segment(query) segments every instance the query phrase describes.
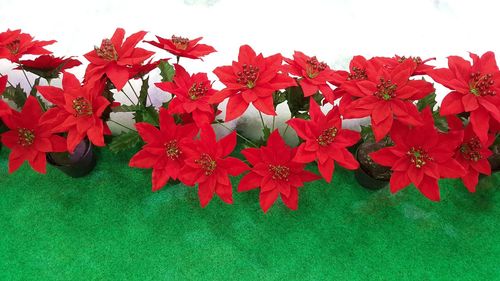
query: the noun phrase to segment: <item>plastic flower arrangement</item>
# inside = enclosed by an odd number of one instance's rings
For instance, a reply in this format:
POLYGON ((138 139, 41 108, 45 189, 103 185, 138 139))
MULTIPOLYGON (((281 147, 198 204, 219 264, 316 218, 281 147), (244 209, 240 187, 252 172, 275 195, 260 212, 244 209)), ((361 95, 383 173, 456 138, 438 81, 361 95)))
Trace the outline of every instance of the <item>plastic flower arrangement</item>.
POLYGON ((40 41, 19 30, 10 30, 0 33, 0 59, 11 61, 13 72, 23 73, 30 87, 28 93, 19 85, 12 85, 6 73, 0 75, 0 95, 1 141, 10 150, 8 171, 12 174, 26 161, 36 172, 45 173, 47 162, 63 170, 82 169, 82 162, 91 170, 96 161, 89 152, 94 146, 107 148, 116 153, 133 149, 137 151, 128 163, 130 167, 152 170, 152 190, 157 191, 177 181, 197 188, 201 206, 206 207, 215 195, 228 204, 233 204, 233 191, 244 192, 258 188, 260 206, 265 213, 281 198, 284 205, 293 210, 298 209, 299 189, 318 179, 335 184, 335 169, 355 170, 356 178, 380 183, 394 193, 412 185, 433 202, 440 200, 439 180, 445 178, 459 178, 470 192, 476 191, 481 174, 487 176, 497 169, 500 123, 500 73, 493 52, 488 52, 482 55, 470 54, 471 61, 457 56, 448 57, 448 68, 436 68, 429 63, 434 59, 399 56, 366 58, 362 56, 353 57, 347 70, 333 69, 315 56, 296 51, 289 58, 280 53, 269 56, 258 53, 248 45, 241 45, 237 59, 215 68, 213 72, 223 85, 221 89, 216 88, 206 72, 192 73, 182 65, 184 59, 201 59, 216 51, 214 47, 201 43, 202 37, 192 40, 174 35, 167 39, 156 35, 157 41, 142 41, 149 35, 143 30, 126 37, 123 29, 117 28, 112 37, 104 39, 83 57, 88 61, 83 79, 79 79, 69 71, 83 63, 74 56, 56 57, 46 48, 57 41, 40 41), (285 102, 291 112, 285 131, 268 127, 262 120, 262 138, 253 141, 223 124, 244 115, 249 107, 254 107, 259 113, 276 117, 276 107, 285 102), (370 117, 370 123, 359 132, 343 128, 343 119, 370 117), (135 128, 128 127, 109 118, 112 112, 128 112, 133 114, 135 128), (159 106, 151 104, 150 83, 172 98, 159 106), (450 89, 439 107, 435 101, 436 90, 430 79, 450 89), (289 127, 296 132, 300 143, 294 147, 286 143, 282 136, 289 127), (112 136, 108 125, 109 121, 127 129, 124 133, 112 136), (230 130, 227 136, 217 139, 213 126, 220 126, 230 130), (121 104, 114 101, 119 94, 125 96, 131 103, 121 104), (137 91, 129 82, 134 79, 139 79, 143 86, 137 91), (161 77, 156 82, 150 72, 159 68, 161 77), (174 56, 176 63, 172 64, 161 49, 174 56), (62 79, 62 86, 49 85, 53 79, 62 79), (145 48, 151 45, 160 48, 159 53, 145 48), (128 84, 133 92, 132 96, 123 88, 128 84), (27 71, 36 76, 34 80, 28 79, 27 71), (223 101, 226 105, 222 111, 219 106, 223 101), (226 119, 217 119, 222 112, 226 119), (36 56, 26 60, 25 55, 36 56))

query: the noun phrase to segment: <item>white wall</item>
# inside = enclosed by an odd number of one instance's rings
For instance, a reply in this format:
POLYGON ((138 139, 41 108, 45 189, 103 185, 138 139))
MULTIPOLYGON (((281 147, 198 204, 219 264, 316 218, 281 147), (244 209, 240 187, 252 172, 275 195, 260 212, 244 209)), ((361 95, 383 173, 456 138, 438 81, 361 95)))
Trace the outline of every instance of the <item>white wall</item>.
MULTIPOLYGON (((147 39, 152 40, 156 34, 167 38, 173 34, 190 37, 205 36, 204 42, 214 46, 219 52, 206 57, 205 61, 180 61, 191 72, 209 72, 217 66, 228 64, 236 58, 239 45, 248 44, 267 55, 279 52, 290 57, 294 50, 300 50, 310 55, 315 55, 335 68, 346 68, 350 57, 359 54, 369 57, 376 55, 419 55, 423 57, 438 57, 437 65, 446 65, 446 55, 458 55, 467 56, 467 51, 482 53, 489 50, 500 52, 500 36, 496 27, 500 26, 498 19, 500 5, 495 1, 400 0, 396 1, 383 0, 365 1, 290 0, 286 1, 254 0, 241 1, 219 0, 189 0, 135 1, 129 0, 41 1, 0 0, 0 30, 19 28, 41 40, 55 39, 59 42, 49 47, 57 56, 82 55, 100 43, 101 39, 111 36, 116 27, 124 27, 129 34, 141 30, 149 31, 147 39)), ((3 59, 0 64, 0 73, 10 73, 13 81, 26 85, 22 75, 11 73, 12 67, 3 59)), ((144 43, 144 47, 158 52, 157 58, 169 56, 166 52, 144 43)), ((152 86, 152 92, 158 100, 166 97, 152 86)), ((83 66, 70 71, 82 77, 84 70, 83 66)), ((285 109, 279 109, 284 119, 288 117, 285 109)), ((248 112, 252 124, 255 113, 248 112)), ((441 96, 444 90, 439 88, 441 96)))

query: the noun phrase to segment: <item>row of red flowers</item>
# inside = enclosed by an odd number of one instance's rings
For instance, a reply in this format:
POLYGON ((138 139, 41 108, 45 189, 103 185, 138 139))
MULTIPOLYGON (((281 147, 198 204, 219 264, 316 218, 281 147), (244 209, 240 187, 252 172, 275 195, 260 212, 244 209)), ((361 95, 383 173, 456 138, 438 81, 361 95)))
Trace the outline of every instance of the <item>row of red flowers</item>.
POLYGON ((71 154, 85 137, 96 146, 106 146, 104 135, 111 135, 107 124, 110 112, 130 111, 135 113, 136 129, 115 138, 109 146, 118 147, 125 137, 134 141, 125 147, 136 145, 140 137, 145 144, 130 161, 130 167, 151 168, 153 191, 159 190, 171 180, 178 180, 189 186, 197 185, 201 205, 205 207, 216 193, 225 203, 232 203, 232 184, 229 176, 243 175, 238 185, 238 192, 260 187, 260 204, 266 212, 279 196, 290 209, 297 209, 298 190, 304 183, 320 179, 331 182, 336 164, 353 171, 360 165, 348 149, 360 141, 360 133, 342 128, 342 119, 369 117, 375 142, 385 141, 388 146, 369 155, 372 161, 391 168, 390 190, 395 193, 413 183, 430 200, 440 200, 438 180, 444 178, 461 178, 467 188, 474 192, 480 173, 490 175, 491 169, 487 159, 493 153, 488 149, 498 138, 500 123, 500 73, 492 51, 479 56, 471 53, 471 62, 456 56, 448 56, 448 68, 437 69, 419 57, 353 57, 348 70, 334 70, 316 58, 297 51, 290 59, 278 54, 266 57, 246 44, 240 47, 238 58, 229 65, 217 67, 213 72, 224 85, 223 89, 214 89, 206 73, 189 74, 179 63, 180 58, 199 59, 216 51, 213 47, 200 43, 201 38, 190 40, 177 36, 167 39, 157 36, 158 41, 143 41, 175 55, 177 63, 172 66, 166 57, 155 61, 150 58, 156 53, 136 46, 144 39, 146 32, 140 31, 125 38, 125 31, 119 27, 112 36, 83 56, 89 61, 83 83, 66 70, 81 64, 76 58, 54 57, 46 48, 56 41, 39 41, 19 30, 8 30, 0 34, 0 59, 11 60, 16 70, 33 72, 38 77, 28 97, 19 86, 9 85, 7 75, 0 76, 0 93, 23 109, 18 112, 0 100, 0 116, 7 129, 1 136, 3 144, 12 150, 9 156, 9 172, 15 172, 26 160, 37 172, 46 173, 46 153, 67 151, 71 154), (300 146, 292 148, 285 143, 278 130, 271 131, 262 121, 264 136, 258 144, 241 136, 246 146, 241 152, 246 160, 231 156, 237 141, 237 133, 233 132, 218 141, 211 125, 216 123, 225 126, 217 118, 219 104, 226 100, 225 121, 233 120, 243 115, 251 103, 262 114, 275 116, 278 103, 287 102, 293 117, 286 123, 298 134, 300 146), (162 81, 154 84, 161 89, 174 97, 157 109, 148 100, 148 73, 156 68, 161 68, 162 81), (114 95, 125 94, 124 87, 132 79, 142 79, 143 85, 135 103, 124 105, 114 102, 114 95), (434 103, 435 87, 424 78, 429 77, 451 90, 445 97, 437 112, 434 103), (40 79, 51 80, 62 74, 62 87, 40 86, 40 79), (305 170, 306 164, 316 161, 320 176, 305 170), (324 114, 319 105, 333 103, 333 108, 324 114), (36 55, 35 60, 21 60, 24 55, 36 55), (435 124, 445 124, 444 128, 435 124))

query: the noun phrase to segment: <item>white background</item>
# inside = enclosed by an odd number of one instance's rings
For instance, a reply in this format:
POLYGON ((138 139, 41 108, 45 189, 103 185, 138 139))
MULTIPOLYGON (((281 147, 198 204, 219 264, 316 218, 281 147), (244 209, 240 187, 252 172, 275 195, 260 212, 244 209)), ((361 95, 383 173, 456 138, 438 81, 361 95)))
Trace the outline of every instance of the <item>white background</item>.
MULTIPOLYGON (((149 31, 146 39, 153 40, 155 35, 169 37, 174 34, 192 38, 203 35, 203 42, 215 47, 219 52, 206 57, 205 62, 180 60, 189 72, 211 72, 216 66, 228 64, 237 57, 239 45, 250 44, 256 51, 269 55, 279 52, 290 57, 295 49, 310 55, 314 55, 334 68, 346 68, 350 57, 360 54, 368 57, 376 55, 391 56, 395 54, 438 58, 436 65, 445 66, 447 55, 467 56, 469 51, 481 54, 487 50, 500 51, 499 13, 500 7, 497 1, 448 1, 444 0, 398 1, 381 0, 373 1, 314 0, 302 1, 276 1, 252 0, 244 1, 214 0, 126 1, 122 0, 104 1, 95 0, 79 1, 38 1, 0 0, 0 31, 19 28, 41 40, 57 39, 58 43, 48 47, 58 56, 79 56, 89 51, 104 38, 109 38, 117 27, 124 27, 128 34, 141 30, 149 31)), ((12 82, 20 82, 26 86, 23 76, 10 70, 14 67, 4 60, 0 60, 0 73, 10 73, 12 82)), ((245 123, 250 134, 254 131, 251 123, 256 123, 255 112, 250 111, 239 123, 245 123)), ((156 58, 169 57, 168 53, 142 42, 142 47, 158 52, 156 58)), ((166 95, 153 88, 151 92, 157 100, 165 99, 166 95)), ((85 68, 83 66, 70 70, 81 78, 85 68)), ((280 108, 280 117, 285 120, 288 116, 287 109, 280 108)), ((446 90, 438 87, 438 94, 442 97, 446 90)), ((152 82, 159 81, 155 75, 152 82)), ((85 58, 81 57, 81 61, 86 64, 85 58)), ((123 121, 123 116, 117 118, 123 121)))

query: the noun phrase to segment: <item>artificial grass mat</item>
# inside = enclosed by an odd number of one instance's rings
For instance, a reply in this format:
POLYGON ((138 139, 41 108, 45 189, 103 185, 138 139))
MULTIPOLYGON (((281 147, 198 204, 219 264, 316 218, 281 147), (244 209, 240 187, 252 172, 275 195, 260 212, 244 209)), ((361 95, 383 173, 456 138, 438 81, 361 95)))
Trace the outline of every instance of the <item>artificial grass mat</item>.
POLYGON ((321 181, 307 184, 299 193, 299 210, 291 211, 278 201, 266 215, 259 209, 258 190, 234 194, 234 205, 227 205, 216 198, 204 209, 200 208, 196 189, 177 184, 154 193, 150 190, 151 171, 128 168, 127 163, 134 151, 115 155, 104 149, 99 151, 98 167, 88 176, 78 179, 69 178, 51 166, 45 176, 36 174, 26 164, 15 174, 7 175, 7 149, 2 148, 0 158, 0 280, 500 280, 500 173, 484 179, 475 194, 469 194, 458 180, 441 180, 442 201, 438 203, 427 200, 412 187, 392 196, 387 189, 374 192, 358 187, 352 172, 337 167, 332 185, 321 181))

